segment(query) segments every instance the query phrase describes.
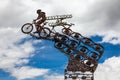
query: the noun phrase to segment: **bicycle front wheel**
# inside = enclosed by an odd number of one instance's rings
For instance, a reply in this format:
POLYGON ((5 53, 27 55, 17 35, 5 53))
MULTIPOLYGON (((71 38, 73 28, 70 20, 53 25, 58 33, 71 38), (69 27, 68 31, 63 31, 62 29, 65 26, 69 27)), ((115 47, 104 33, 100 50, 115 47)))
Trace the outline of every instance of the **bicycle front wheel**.
POLYGON ((33 30, 33 25, 31 23, 27 23, 23 25, 21 29, 21 30, 23 33, 28 34, 33 30))

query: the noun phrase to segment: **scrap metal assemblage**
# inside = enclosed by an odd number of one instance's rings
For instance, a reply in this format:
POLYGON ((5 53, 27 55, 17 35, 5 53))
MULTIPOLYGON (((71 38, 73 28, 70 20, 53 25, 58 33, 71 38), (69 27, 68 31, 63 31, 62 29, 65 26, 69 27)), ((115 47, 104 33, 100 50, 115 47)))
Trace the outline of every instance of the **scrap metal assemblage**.
POLYGON ((47 15, 46 20, 39 29, 39 32, 37 33, 33 33, 36 29, 35 30, 35 25, 34 21, 31 23, 27 23, 23 25, 21 29, 23 33, 27 34, 33 37, 34 38, 38 39, 49 40, 54 42, 54 47, 63 53, 68 57, 68 64, 65 69, 64 72, 64 80, 94 80, 94 73, 98 65, 98 62, 102 55, 104 51, 104 50, 103 46, 98 43, 96 43, 92 40, 89 38, 82 36, 80 33, 72 31, 72 30, 69 28, 75 24, 65 22, 64 20, 67 19, 72 18, 72 15, 70 14, 68 15, 64 15, 48 16, 47 15), (57 27, 61 27, 61 31, 57 31, 55 28, 57 27))

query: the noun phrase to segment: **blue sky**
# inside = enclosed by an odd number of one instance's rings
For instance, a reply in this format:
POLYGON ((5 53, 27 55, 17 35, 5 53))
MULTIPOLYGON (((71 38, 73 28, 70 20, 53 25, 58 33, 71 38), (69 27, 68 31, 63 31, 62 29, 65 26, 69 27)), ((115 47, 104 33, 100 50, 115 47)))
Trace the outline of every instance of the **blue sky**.
MULTIPOLYGON (((29 38, 27 39, 20 40, 23 41, 18 44, 23 44, 25 42, 30 41, 35 48, 34 56, 30 58, 29 59, 29 63, 25 64, 28 66, 39 68, 43 68, 50 69, 50 73, 49 71, 48 75, 52 75, 50 74, 52 73, 64 74, 64 69, 67 64, 68 60, 67 56, 64 55, 64 53, 62 53, 58 50, 55 48, 54 47, 54 43, 50 41, 45 40, 41 40, 43 41, 36 44, 32 42, 36 39, 29 38), (42 49, 39 48, 42 47, 44 46, 44 48, 42 49)), ((105 49, 105 51, 103 55, 99 61, 99 63, 104 63, 105 60, 109 58, 114 56, 118 57, 120 54, 119 55, 120 51, 120 45, 115 45, 108 43, 101 43, 101 45, 103 45, 105 49)), ((16 80, 16 78, 11 76, 11 74, 1 69, 0 72, 0 74, 1 80, 16 80)), ((95 37, 91 37, 91 39, 97 42, 101 41, 102 39, 102 37, 96 36, 95 37)), ((41 76, 31 79, 24 79, 27 80, 44 80, 43 76, 41 76)))
POLYGON ((67 56, 62 53, 54 47, 54 42, 53 42, 46 40, 38 40, 33 38, 29 35, 26 35, 21 32, 21 26, 26 23, 31 21, 37 17, 36 12, 36 10, 40 8, 43 11, 45 11, 47 16, 59 15, 64 14, 72 14, 73 18, 65 21, 76 24, 71 28, 71 29, 76 32, 80 32, 83 36, 91 38, 94 42, 100 43, 105 48, 104 53, 99 61, 99 64, 97 69, 95 72, 95 80, 120 80, 120 71, 120 38, 120 31, 119 33, 120 27, 120 10, 119 12, 120 5, 120 1, 118 0, 74 0, 76 1, 70 0, 50 0, 52 1, 38 0, 35 1, 31 0, 19 0, 21 1, 15 0, 1 0, 0 3, 0 37, 1 35, 0 42, 0 80, 63 80, 64 70, 68 62, 68 60, 67 56), (113 75, 115 76, 110 76, 113 75))

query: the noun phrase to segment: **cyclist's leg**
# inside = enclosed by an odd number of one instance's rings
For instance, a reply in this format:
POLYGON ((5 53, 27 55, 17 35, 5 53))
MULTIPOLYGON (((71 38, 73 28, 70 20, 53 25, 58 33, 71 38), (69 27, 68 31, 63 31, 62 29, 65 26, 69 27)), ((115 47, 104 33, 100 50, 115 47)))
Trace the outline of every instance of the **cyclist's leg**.
POLYGON ((40 24, 41 26, 41 20, 40 20, 35 23, 36 31, 33 33, 39 33, 40 31, 40 26, 41 28, 40 24))
POLYGON ((35 24, 36 31, 32 33, 38 33, 38 30, 39 26, 35 24))

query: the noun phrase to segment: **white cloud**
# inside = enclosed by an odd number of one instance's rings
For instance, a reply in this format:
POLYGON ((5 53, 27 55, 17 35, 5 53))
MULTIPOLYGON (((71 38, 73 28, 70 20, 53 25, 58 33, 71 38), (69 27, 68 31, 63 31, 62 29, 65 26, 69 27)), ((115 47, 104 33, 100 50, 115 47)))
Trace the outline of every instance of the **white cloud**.
POLYGON ((120 33, 114 31, 110 31, 106 34, 105 34, 102 42, 105 42, 115 44, 120 44, 120 33))
POLYGON ((46 75, 44 76, 44 80, 64 80, 64 76, 56 73, 53 74, 48 76, 49 75, 46 75))
POLYGON ((120 5, 120 1, 118 0, 74 0, 76 1, 70 0, 64 0, 66 1, 60 0, 53 0, 49 1, 39 0, 35 1, 31 0, 22 0, 18 1, 16 0, 12 0, 12 2, 9 0, 1 0, 1 4, 2 3, 0 7, 0 26, 3 27, 5 26, 6 27, 10 26, 15 27, 19 27, 23 24, 27 22, 31 22, 32 20, 33 19, 37 17, 36 13, 35 13, 38 8, 40 8, 44 11, 45 11, 47 15, 67 14, 73 14, 73 18, 70 21, 76 24, 72 28, 73 30, 81 33, 82 35, 87 36, 96 35, 103 36, 103 41, 101 42, 108 42, 114 44, 120 44, 120 40, 119 35, 120 37, 119 31, 120 27, 120 10, 119 12, 120 5), (111 38, 118 38, 115 40, 111 40, 111 38), (107 34, 112 34, 114 33, 117 35, 109 35, 107 34), (107 37, 108 36, 109 36, 111 37, 107 37), (7 21, 7 25, 6 23, 7 21), (107 40, 105 39, 107 38, 107 40))
POLYGON ((98 67, 95 73, 95 80, 119 80, 120 78, 120 74, 119 76, 120 72, 120 57, 113 57, 108 59, 103 63, 98 65, 98 67))
POLYGON ((91 35, 96 35, 103 36, 103 41, 101 42, 106 42, 114 44, 120 44, 120 39, 119 35, 120 36, 119 32, 120 26, 119 28, 120 24, 120 11, 118 9, 120 8, 119 4, 120 6, 120 4, 119 0, 113 0, 115 1, 111 0, 92 0, 95 2, 91 5, 88 5, 83 15, 79 15, 81 16, 77 15, 78 16, 80 17, 76 18, 77 26, 75 26, 74 30, 75 30, 83 34, 84 35, 90 36, 91 35), (81 29, 76 28, 78 27, 81 29), (114 40, 111 39, 115 38, 114 39, 114 40))
POLYGON ((0 31, 0 37, 1 35, 0 42, 0 69, 2 69, 7 72, 11 73, 12 76, 17 78, 18 80, 22 80, 28 78, 33 78, 37 76, 40 76, 48 72, 48 69, 35 68, 33 67, 25 66, 28 62, 29 64, 29 58, 33 56, 34 55, 33 53, 35 49, 34 48, 32 45, 32 42, 31 41, 27 41, 21 44, 18 44, 22 39, 26 37, 22 32, 20 32, 19 28, 14 28, 8 27, 10 28, 1 28, 0 31))
POLYGON ((16 80, 20 80, 29 79, 27 78, 31 79, 38 76, 43 76, 41 75, 48 74, 46 73, 50 70, 46 69, 38 69, 40 68, 36 69, 38 68, 34 68, 27 66, 23 67, 19 68, 21 69, 16 69, 12 72, 12 76, 14 76, 18 79, 16 80))
POLYGON ((34 39, 33 44, 37 44, 43 41, 41 40, 35 40, 34 39))
MULTIPOLYGON (((66 14, 73 14, 73 18, 70 21, 76 24, 72 28, 73 30, 81 33, 81 34, 86 36, 97 35, 103 36, 103 41, 101 42, 106 42, 114 44, 120 44, 120 32, 119 34, 120 26, 120 10, 119 12, 120 5, 120 1, 118 0, 72 0, 50 0, 52 1, 38 0, 35 1, 31 0, 6 0, 1 0, 0 3, 0 49, 0 68, 12 73, 14 73, 15 67, 16 65, 21 66, 22 66, 30 61, 26 58, 33 56, 34 49, 31 43, 29 42, 25 42, 24 44, 20 45, 16 45, 17 42, 26 37, 25 35, 21 34, 21 32, 19 31, 21 27, 24 23, 32 21, 32 19, 36 18, 36 12, 35 14, 36 9, 40 8, 44 11, 45 11, 47 15, 66 14)), ((31 69, 34 70, 35 68, 22 67, 18 69, 20 71, 24 69, 29 70, 27 69, 31 69)), ((107 64, 106 62, 112 60, 107 60, 105 63, 101 64, 100 65, 102 69, 105 68, 101 66, 105 66, 107 71, 107 67, 106 65, 103 64, 107 64)), ((109 75, 111 78, 111 75, 117 75, 116 71, 113 70, 113 72, 108 72, 111 74, 109 75)), ((112 78, 111 79, 111 80, 116 79, 114 80, 119 80, 116 78, 120 78, 119 76, 117 76, 112 78)), ((106 80, 110 80, 107 76, 106 80)), ((13 75, 16 76, 17 77, 17 73, 13 75)), ((98 73, 103 73, 101 72, 100 72, 98 73)), ((35 77, 37 75, 36 73, 35 77)), ((33 75, 32 75, 33 77, 35 76, 33 75)), ((105 76, 103 75, 102 75, 100 76, 105 76)), ((110 65, 109 65, 108 66, 112 66, 110 65)), ((105 73, 108 74, 107 72, 105 73)))
POLYGON ((19 63, 27 63, 28 61, 27 62, 26 58, 30 57, 31 53, 35 50, 34 49, 31 44, 27 42, 22 45, 17 45, 17 42, 23 38, 25 38, 25 36, 21 34, 21 32, 17 29, 19 28, 1 28, 0 31, 0 37, 1 35, 0 42, 0 48, 1 46, 0 50, 1 48, 0 57, 0 68, 1 68, 5 69, 10 67, 11 68, 12 68, 19 63), (25 59, 21 59, 22 58, 23 58, 25 59))
POLYGON ((120 24, 120 10, 119 12, 120 5, 120 1, 118 0, 113 0, 115 1, 111 0, 77 0, 73 1, 69 0, 68 2, 68 0, 64 1, 63 5, 61 0, 58 0, 59 6, 58 5, 55 6, 56 3, 57 5, 57 3, 58 2, 53 0, 53 5, 54 3, 55 8, 54 6, 53 11, 54 9, 53 13, 56 14, 60 14, 71 13, 73 14, 73 18, 70 21, 76 24, 72 28, 73 30, 78 32, 85 36, 93 36, 98 35, 103 37, 103 41, 101 42, 105 42, 115 44, 120 44, 120 39, 119 35, 120 36, 119 32, 120 26, 119 28, 120 24), (114 38, 114 40, 110 40, 112 39, 114 38), (107 41, 106 39, 107 37, 107 41), (111 37, 108 37, 109 36, 111 37))

